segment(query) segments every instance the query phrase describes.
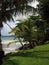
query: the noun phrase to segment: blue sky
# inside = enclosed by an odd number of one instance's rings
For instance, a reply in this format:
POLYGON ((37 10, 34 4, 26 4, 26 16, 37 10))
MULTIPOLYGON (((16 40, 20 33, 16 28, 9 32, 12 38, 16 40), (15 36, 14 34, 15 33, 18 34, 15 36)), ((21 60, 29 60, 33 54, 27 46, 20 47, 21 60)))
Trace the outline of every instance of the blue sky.
MULTIPOLYGON (((8 33, 12 30, 8 27, 8 25, 4 23, 3 25, 4 25, 2 29, 2 31, 1 31, 3 36, 11 35, 13 35, 8 33)), ((16 26, 15 25, 14 21, 13 23, 12 21, 9 25, 12 27, 16 26)))
MULTIPOLYGON (((4 26, 1 32, 2 32, 2 35, 5 36, 9 35, 8 31, 9 32, 11 30, 4 22, 3 24, 4 26)), ((14 18, 15 22, 17 19, 22 19, 28 17, 26 16, 18 16, 20 17, 16 16, 18 17, 14 18)), ((8 23, 12 28, 16 26, 14 22, 10 21, 12 22, 8 23)), ((35 2, 35 3, 28 4, 35 7, 36 7, 36 6, 38 3, 39 2, 35 2)), ((13 35, 13 34, 9 34, 11 35, 13 35)), ((30 15, 30 14, 29 13, 29 15, 30 15)))

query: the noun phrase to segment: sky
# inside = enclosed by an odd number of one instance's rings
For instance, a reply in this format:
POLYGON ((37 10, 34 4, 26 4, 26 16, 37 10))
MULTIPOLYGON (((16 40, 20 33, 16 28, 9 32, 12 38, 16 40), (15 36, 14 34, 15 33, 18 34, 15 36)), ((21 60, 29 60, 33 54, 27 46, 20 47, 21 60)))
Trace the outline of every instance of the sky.
MULTIPOLYGON (((4 25, 1 32, 3 37, 4 36, 13 35, 13 33, 11 34, 8 33, 12 30, 8 27, 8 25, 4 23, 2 24, 4 25)), ((28 17, 26 16, 16 16, 18 17, 14 18, 15 22, 16 22, 17 19, 22 19, 28 17)), ((16 25, 16 23, 12 22, 11 20, 10 24, 7 20, 7 22, 13 29, 16 25)), ((36 7, 36 6, 38 3, 39 2, 35 2, 35 3, 28 4, 35 7, 36 7)), ((30 14, 29 13, 29 15, 30 15, 30 14)))
MULTIPOLYGON (((9 34, 9 33, 11 30, 8 25, 4 23, 4 25, 1 32, 2 34, 2 36, 14 35, 13 34, 9 34)), ((9 25, 12 27, 16 26, 14 25, 16 24, 12 22, 11 21, 9 25)))

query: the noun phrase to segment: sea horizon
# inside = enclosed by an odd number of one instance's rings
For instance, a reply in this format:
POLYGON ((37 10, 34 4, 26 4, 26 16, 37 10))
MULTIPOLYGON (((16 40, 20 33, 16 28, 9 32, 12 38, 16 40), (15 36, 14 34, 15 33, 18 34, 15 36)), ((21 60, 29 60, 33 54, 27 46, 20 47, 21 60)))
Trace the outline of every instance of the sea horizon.
POLYGON ((11 37, 15 35, 13 35, 1 35, 1 37, 9 37, 7 36, 11 37))
POLYGON ((9 42, 13 42, 13 44, 14 44, 16 40, 16 45, 21 45, 18 39, 18 38, 14 40, 14 36, 13 35, 11 36, 2 36, 1 39, 2 40, 2 44, 8 44, 9 42))

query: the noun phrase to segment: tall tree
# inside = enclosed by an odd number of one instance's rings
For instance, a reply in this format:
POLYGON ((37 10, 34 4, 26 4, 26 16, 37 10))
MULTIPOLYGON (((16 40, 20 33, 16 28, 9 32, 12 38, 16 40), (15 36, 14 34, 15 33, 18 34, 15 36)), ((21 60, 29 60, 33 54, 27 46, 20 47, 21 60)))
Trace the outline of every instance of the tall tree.
POLYGON ((33 0, 0 0, 0 65, 3 63, 1 62, 4 55, 4 52, 2 48, 1 39, 1 30, 3 26, 3 22, 7 23, 6 22, 8 21, 6 20, 11 21, 11 18, 13 21, 13 17, 12 16, 17 14, 18 13, 22 12, 23 14, 23 12, 26 13, 27 11, 31 11, 32 7, 27 5, 29 4, 28 3, 32 1, 33 0), (17 12, 17 13, 16 14, 16 12, 17 12))
MULTIPOLYGON (((11 31, 15 33, 15 38, 23 38, 23 40, 28 41, 30 44, 31 47, 34 43, 33 42, 33 38, 37 45, 38 43, 39 45, 42 44, 44 44, 45 33, 46 29, 46 25, 45 20, 42 20, 40 16, 32 16, 34 15, 30 16, 31 17, 26 20, 20 22, 22 23, 18 23, 17 26, 11 31)), ((22 44, 22 46, 23 46, 23 45, 22 44)))
MULTIPOLYGON (((45 19, 46 27, 46 31, 45 38, 47 38, 48 41, 49 39, 49 0, 37 0, 39 1, 38 10, 39 14, 44 21, 45 19)), ((46 40, 47 39, 45 39, 45 40, 46 40)))
MULTIPOLYGON (((36 26, 35 26, 35 20, 31 19, 31 18, 28 18, 28 19, 23 21, 23 22, 17 24, 17 26, 11 31, 12 34, 14 32, 15 33, 15 38, 17 38, 20 39, 21 38, 23 39, 23 41, 26 41, 29 42, 30 45, 30 48, 33 48, 34 47, 34 41, 36 42, 35 40, 38 37, 36 36, 36 31, 35 31, 36 30, 36 26), (34 41, 33 40, 34 40, 34 41)), ((23 45, 22 46, 23 46, 23 45)))
POLYGON ((49 0, 38 0, 39 2, 38 7, 38 11, 40 15, 42 18, 43 19, 47 21, 48 23, 49 19, 49 0))

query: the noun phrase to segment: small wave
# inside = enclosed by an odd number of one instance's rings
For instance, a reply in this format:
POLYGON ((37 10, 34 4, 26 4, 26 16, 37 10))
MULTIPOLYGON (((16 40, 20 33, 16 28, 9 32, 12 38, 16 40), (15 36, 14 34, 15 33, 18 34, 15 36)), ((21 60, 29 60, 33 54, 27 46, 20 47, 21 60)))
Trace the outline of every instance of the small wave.
POLYGON ((1 40, 4 41, 19 41, 17 40, 1 40))
MULTIPOLYGON (((7 42, 2 42, 2 44, 9 44, 7 43, 11 42, 13 41, 9 41, 7 42)), ((16 42, 16 44, 20 44, 20 42, 16 42)), ((13 43, 14 43, 15 42, 13 42, 13 43)))
POLYGON ((6 43, 17 41, 15 40, 4 40, 3 39, 2 44, 8 44, 6 43))

